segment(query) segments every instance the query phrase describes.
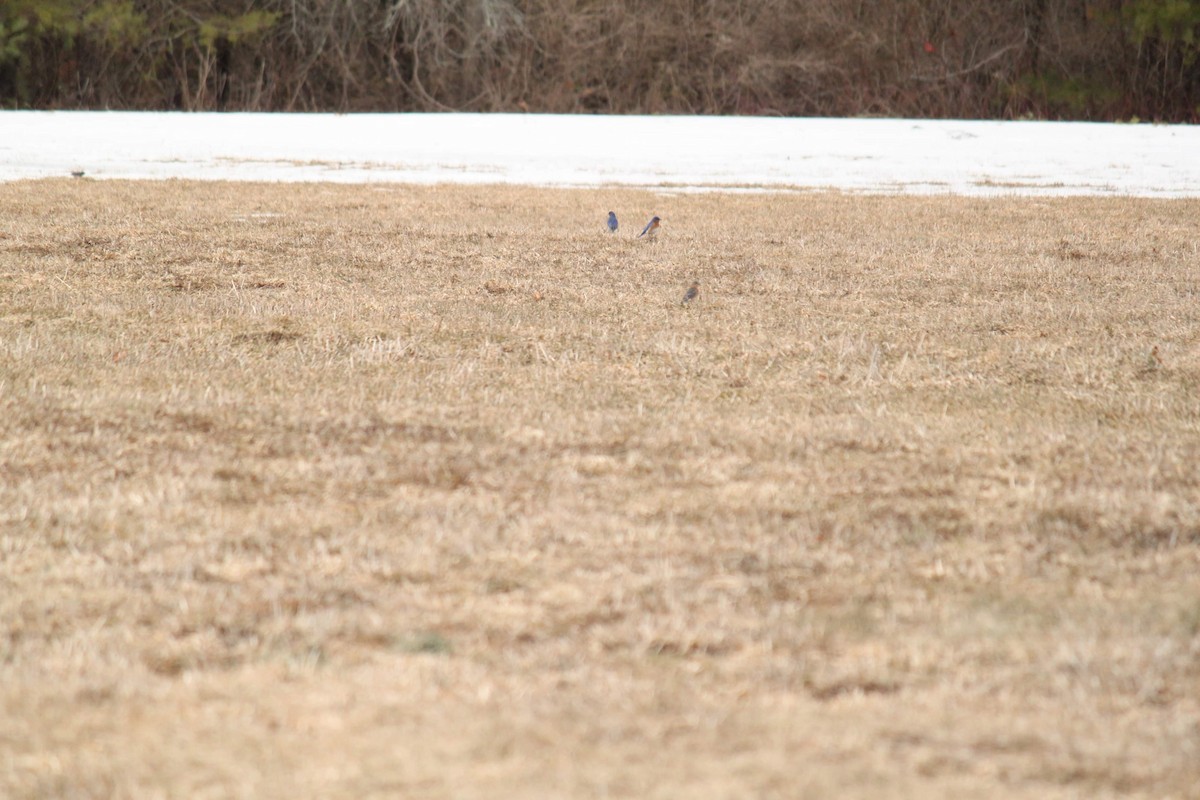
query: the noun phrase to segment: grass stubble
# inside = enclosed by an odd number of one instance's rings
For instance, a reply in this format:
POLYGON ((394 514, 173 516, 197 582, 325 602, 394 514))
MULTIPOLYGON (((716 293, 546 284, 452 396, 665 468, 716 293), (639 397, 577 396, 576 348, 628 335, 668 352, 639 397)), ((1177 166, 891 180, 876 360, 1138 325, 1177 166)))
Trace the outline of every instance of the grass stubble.
POLYGON ((1071 797, 1200 795, 1200 203, 1194 200, 889 198, 842 195, 698 195, 634 190, 92 182, 5 183, 0 191, 0 795, 7 797, 1071 797), (632 238, 652 212, 665 219, 657 244, 632 238), (609 207, 622 216, 619 236, 603 230, 609 207), (684 308, 681 295, 695 277, 701 296, 684 308))

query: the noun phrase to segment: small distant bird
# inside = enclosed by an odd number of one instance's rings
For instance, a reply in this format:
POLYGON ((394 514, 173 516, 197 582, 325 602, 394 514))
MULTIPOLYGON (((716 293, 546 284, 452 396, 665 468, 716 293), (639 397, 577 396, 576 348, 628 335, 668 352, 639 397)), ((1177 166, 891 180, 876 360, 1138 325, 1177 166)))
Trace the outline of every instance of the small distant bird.
POLYGON ((682 300, 681 305, 686 306, 692 301, 697 298, 699 291, 699 281, 693 281, 685 293, 682 300))
POLYGON ((71 172, 72 177, 77 178, 81 178, 85 176, 85 171, 81 170, 76 170, 71 172))
POLYGON ((641 233, 636 238, 640 238, 649 235, 652 239, 660 227, 661 219, 657 216, 653 216, 641 233))
POLYGON ((618 228, 618 221, 615 212, 611 211, 608 212, 607 227, 611 233, 615 233, 618 228))

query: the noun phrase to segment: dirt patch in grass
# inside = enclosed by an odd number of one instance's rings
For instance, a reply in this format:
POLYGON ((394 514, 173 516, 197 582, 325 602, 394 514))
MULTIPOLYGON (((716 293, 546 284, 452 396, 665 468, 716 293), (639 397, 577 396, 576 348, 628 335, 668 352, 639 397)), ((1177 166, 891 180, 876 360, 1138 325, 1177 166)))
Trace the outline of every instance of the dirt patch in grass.
POLYGON ((0 185, 0 732, 4 797, 198 795, 273 797, 717 796, 962 797, 1188 796, 1200 792, 1200 278, 1195 201, 736 196, 465 187, 276 186, 65 181, 0 185), (630 232, 656 212, 665 222, 656 243, 605 232, 610 207, 630 232))

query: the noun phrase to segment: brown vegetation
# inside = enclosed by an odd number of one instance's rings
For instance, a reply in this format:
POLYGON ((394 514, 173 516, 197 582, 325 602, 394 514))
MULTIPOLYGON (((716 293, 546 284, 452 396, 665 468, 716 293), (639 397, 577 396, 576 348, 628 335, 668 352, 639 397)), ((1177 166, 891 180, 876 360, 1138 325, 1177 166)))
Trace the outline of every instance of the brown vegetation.
POLYGON ((0 185, 0 794, 7 798, 200 796, 293 797, 1017 797, 1194 796, 1200 792, 1200 357, 1196 201, 913 199, 815 195, 674 195, 641 191, 106 183, 78 180, 0 185), (657 243, 632 239, 651 212, 665 220, 657 243), (619 236, 603 229, 609 207, 623 215, 619 236), (694 277, 702 293, 685 308, 679 298, 694 277))
POLYGON ((1200 4, 1191 0, 1001 0, 985 3, 963 0, 859 0, 636 3, 628 0, 286 0, 11 0, 0 7, 0 103, 8 107, 367 111, 432 110, 1021 118, 1197 120, 1200 108, 1200 4))

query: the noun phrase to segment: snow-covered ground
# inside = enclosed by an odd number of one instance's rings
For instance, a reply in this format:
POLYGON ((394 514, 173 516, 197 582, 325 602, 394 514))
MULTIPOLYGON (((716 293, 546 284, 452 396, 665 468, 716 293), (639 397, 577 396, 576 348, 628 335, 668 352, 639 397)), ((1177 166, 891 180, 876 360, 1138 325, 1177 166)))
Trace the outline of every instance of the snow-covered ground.
POLYGON ((515 183, 554 186, 626 185, 686 189, 804 190, 830 188, 859 192, 1072 195, 1200 196, 1200 126, 860 119, 432 114, 204 114, 103 112, 0 112, 0 181, 67 175, 80 169, 93 178, 180 178, 263 181, 515 183))

